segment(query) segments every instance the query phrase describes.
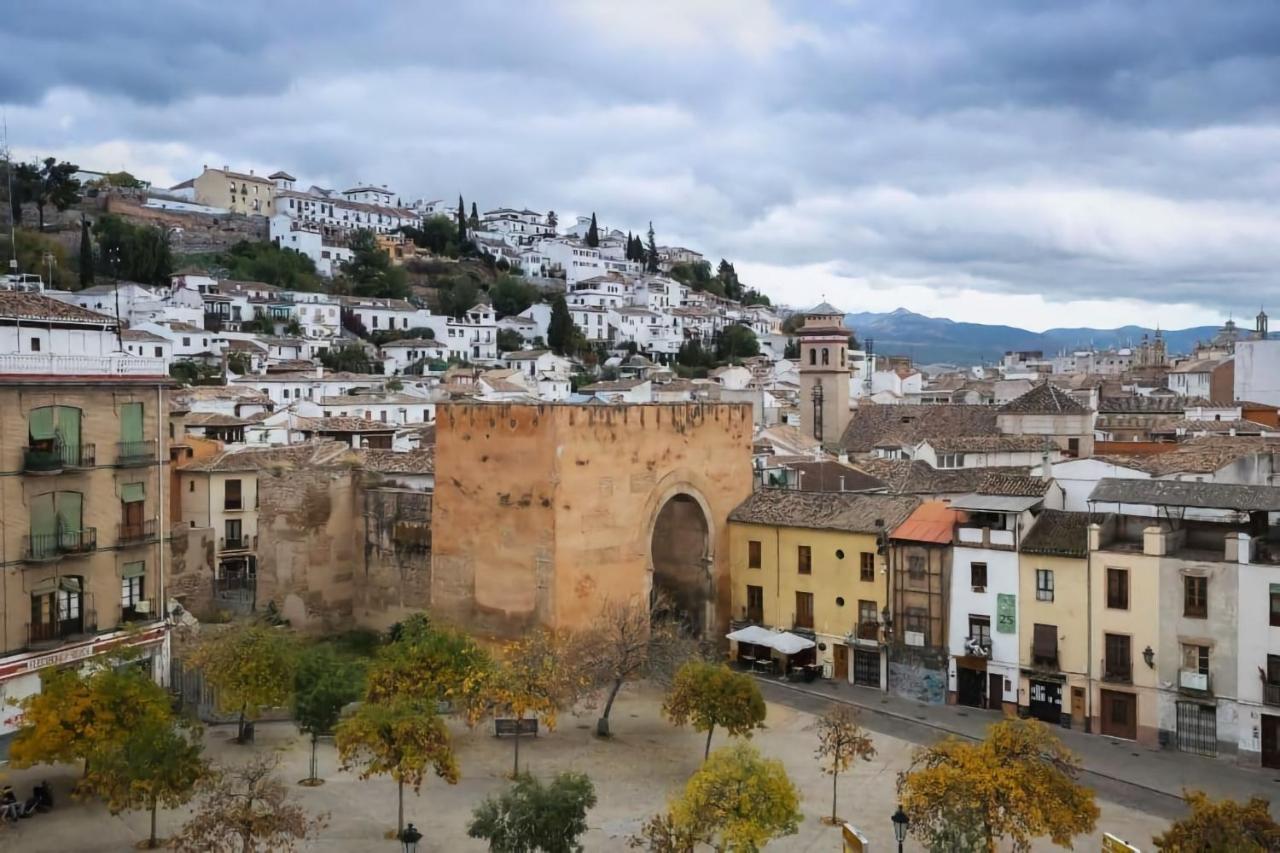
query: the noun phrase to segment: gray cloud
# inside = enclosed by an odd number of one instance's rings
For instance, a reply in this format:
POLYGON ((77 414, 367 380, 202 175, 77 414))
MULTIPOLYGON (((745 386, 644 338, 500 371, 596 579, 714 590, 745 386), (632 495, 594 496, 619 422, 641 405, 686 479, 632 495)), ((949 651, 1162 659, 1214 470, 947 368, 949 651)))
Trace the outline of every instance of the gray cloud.
POLYGON ((1272 274, 1280 261, 1280 122, 1274 94, 1280 87, 1280 8, 1262 0, 1213 5, 1195 0, 1061 4, 920 2, 823 4, 722 0, 621 5, 600 1, 355 4, 298 0, 87 4, 51 0, 10 9, 0 39, 0 93, 17 151, 72 156, 88 167, 131 168, 157 180, 190 178, 205 163, 288 170, 326 186, 360 180, 390 183, 406 197, 467 195, 484 205, 519 204, 598 214, 608 224, 640 230, 652 218, 661 236, 766 269, 822 267, 849 282, 849 300, 869 281, 913 282, 942 295, 951 286, 1058 300, 1128 298, 1157 304, 1176 301, 1244 310, 1280 293, 1272 274))

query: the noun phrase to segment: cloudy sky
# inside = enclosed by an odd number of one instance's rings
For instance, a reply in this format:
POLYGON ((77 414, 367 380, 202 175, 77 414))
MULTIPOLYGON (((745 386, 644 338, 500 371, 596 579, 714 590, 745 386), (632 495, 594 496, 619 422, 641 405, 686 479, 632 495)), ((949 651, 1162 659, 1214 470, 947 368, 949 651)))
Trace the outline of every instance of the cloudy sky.
POLYGON ((160 185, 193 177, 203 165, 290 171, 309 184, 387 183, 405 198, 456 198, 558 211, 564 219, 594 210, 605 225, 641 230, 652 219, 661 241, 733 259, 744 278, 780 301, 800 305, 824 297, 850 311, 905 308, 955 319, 1026 326, 1198 325, 1280 304, 1280 8, 1273 0, 1121 2, 875 1, 773 3, 766 0, 533 0, 453 3, 197 0, 9 3, 0 35, 0 97, 16 156, 55 154, 96 170, 125 168, 160 185))

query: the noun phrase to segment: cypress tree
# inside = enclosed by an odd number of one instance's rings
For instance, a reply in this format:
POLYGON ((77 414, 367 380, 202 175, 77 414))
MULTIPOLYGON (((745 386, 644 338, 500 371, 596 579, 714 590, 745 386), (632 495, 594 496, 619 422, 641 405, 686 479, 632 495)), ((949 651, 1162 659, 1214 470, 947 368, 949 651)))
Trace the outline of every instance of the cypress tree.
POLYGON ((552 301, 547 336, 547 343, 557 355, 566 355, 566 349, 570 347, 573 340, 574 324, 563 294, 557 294, 552 301))
POLYGON ((648 272, 656 274, 659 270, 659 262, 654 229, 650 221, 647 238, 647 251, 646 255, 647 267, 648 272))
POLYGON ((480 224, 476 203, 473 201, 470 214, 469 227, 473 230, 479 230, 480 224))
POLYGON ((81 289, 92 286, 94 281, 94 262, 89 227, 87 218, 82 215, 79 255, 79 281, 81 289))
POLYGON ((458 241, 460 250, 467 242, 467 224, 465 212, 465 208, 462 195, 460 193, 458 207, 456 216, 458 232, 458 241))
POLYGON ((599 238, 596 214, 593 212, 585 240, 587 247, 597 248, 599 245, 599 238))

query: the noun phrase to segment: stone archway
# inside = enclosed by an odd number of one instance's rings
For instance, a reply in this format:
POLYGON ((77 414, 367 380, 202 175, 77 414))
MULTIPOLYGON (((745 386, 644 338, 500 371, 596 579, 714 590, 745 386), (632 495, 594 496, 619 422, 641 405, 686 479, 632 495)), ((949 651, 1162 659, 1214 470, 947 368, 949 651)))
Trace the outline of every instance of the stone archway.
POLYGON ((687 620, 694 636, 703 637, 714 622, 715 594, 713 577, 712 528, 703 502, 690 494, 678 490, 663 501, 654 519, 650 542, 652 590, 664 592, 670 596, 687 620))

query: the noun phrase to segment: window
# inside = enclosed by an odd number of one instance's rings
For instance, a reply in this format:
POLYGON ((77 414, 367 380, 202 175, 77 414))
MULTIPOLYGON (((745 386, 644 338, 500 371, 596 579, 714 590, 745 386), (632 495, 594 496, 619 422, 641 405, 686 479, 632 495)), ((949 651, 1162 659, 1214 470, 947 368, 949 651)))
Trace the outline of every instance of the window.
POLYGON ((809 354, 809 362, 811 366, 815 366, 817 362, 816 361, 816 349, 810 349, 809 354))
POLYGON ((238 510, 243 509, 241 487, 241 480, 237 479, 227 479, 224 484, 224 510, 238 510))
POLYGON ((968 619, 969 631, 969 638, 984 648, 990 649, 991 637, 991 632, 990 617, 985 615, 975 615, 971 614, 968 619))
POLYGON ((1187 671, 1208 675, 1209 669, 1210 646, 1191 644, 1182 644, 1182 668, 1187 671))
POLYGON ((155 346, 154 349, 154 356, 158 358, 163 356, 163 351, 161 346, 155 346))
POLYGON ((956 469, 964 467, 965 454, 961 453, 944 453, 938 455, 938 469, 956 469))
POLYGON ((1270 593, 1270 615, 1269 622, 1270 626, 1280 627, 1280 590, 1273 586, 1270 593))
POLYGON ((796 592, 795 627, 806 628, 812 629, 814 626, 813 615, 813 594, 805 592, 796 592))
POLYGON ((928 618, 927 610, 922 607, 914 606, 912 607, 907 607, 904 614, 904 629, 909 632, 926 633, 928 618))
POLYGON ((191 347, 191 341, 190 337, 186 337, 184 336, 182 340, 184 347, 191 347))
POLYGON ((145 564, 141 562, 126 563, 123 568, 121 587, 121 607, 127 613, 135 608, 137 604, 143 600, 144 588, 145 564))
POLYGON ((763 622, 763 588, 759 586, 748 585, 746 589, 746 618, 750 621, 758 623, 763 622))
POLYGON ((1040 601, 1054 601, 1054 574, 1052 570, 1042 569, 1036 570, 1036 599, 1040 601))
POLYGON ((1280 655, 1267 654, 1266 683, 1269 685, 1280 685, 1280 655))
POLYGON ((860 552, 860 567, 859 576, 861 581, 875 581, 875 554, 870 552, 860 552))
POLYGON ((1207 618, 1207 586, 1208 578, 1203 576, 1184 576, 1184 618, 1207 618))
POLYGON ((1129 573, 1127 569, 1115 568, 1107 568, 1107 608, 1112 609, 1118 609, 1127 610, 1129 606, 1129 573))
POLYGON ((907 557, 907 567, 909 579, 917 582, 925 579, 926 573, 925 558, 920 555, 912 555, 907 557))
POLYGON ((225 521, 225 548, 237 548, 242 547, 242 523, 240 519, 234 519, 225 521))
POLYGON ((984 562, 972 562, 970 566, 971 586, 976 590, 985 590, 987 583, 987 564, 984 562))
POLYGON ((858 622, 863 625, 878 624, 878 609, 875 600, 859 600, 858 605, 858 622))
POLYGON ((1058 633, 1056 625, 1034 624, 1033 629, 1033 646, 1032 651, 1033 663, 1053 666, 1057 666, 1058 655, 1057 650, 1058 633))
POLYGON ((811 547, 806 545, 802 545, 797 548, 798 569, 798 573, 803 574, 811 574, 811 547))
POLYGON ((1132 676, 1131 645, 1131 639, 1128 635, 1104 634, 1104 679, 1116 681, 1130 681, 1132 676))
POLYGON ((1080 443, 1078 438, 1068 438, 1068 444, 1067 455, 1073 458, 1078 458, 1080 450, 1080 443))
POLYGON ((822 350, 822 365, 826 366, 830 364, 829 357, 829 349, 825 347, 822 350))
POLYGON ((761 542, 757 540, 750 540, 748 543, 748 568, 760 568, 762 564, 761 557, 761 542))
POLYGON ((31 352, 41 352, 41 340, 37 337, 31 337, 31 352))

